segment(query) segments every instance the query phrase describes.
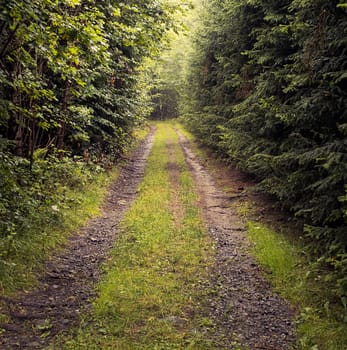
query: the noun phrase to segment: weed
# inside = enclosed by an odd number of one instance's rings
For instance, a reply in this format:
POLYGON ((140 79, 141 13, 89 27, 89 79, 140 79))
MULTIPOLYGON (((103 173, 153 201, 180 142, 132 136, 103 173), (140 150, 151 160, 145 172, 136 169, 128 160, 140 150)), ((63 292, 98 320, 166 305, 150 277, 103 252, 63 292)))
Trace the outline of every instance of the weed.
POLYGON ((242 217, 247 217, 254 214, 255 212, 256 203, 251 202, 247 201, 243 201, 245 202, 239 203, 236 206, 235 204, 235 209, 238 215, 242 217))

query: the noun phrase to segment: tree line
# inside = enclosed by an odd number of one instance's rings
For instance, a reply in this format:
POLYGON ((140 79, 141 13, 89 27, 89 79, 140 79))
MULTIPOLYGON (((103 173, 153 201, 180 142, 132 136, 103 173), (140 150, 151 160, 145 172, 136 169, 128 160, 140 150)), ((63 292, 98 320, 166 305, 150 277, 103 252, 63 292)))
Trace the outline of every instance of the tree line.
POLYGON ((191 59, 191 70, 186 85, 187 92, 184 103, 184 123, 206 144, 258 179, 262 188, 279 199, 280 203, 304 223, 304 236, 317 261, 330 271, 331 285, 338 297, 346 304, 347 288, 347 198, 346 193, 347 163, 347 5, 345 1, 329 0, 211 0, 206 3, 202 24, 195 37, 195 52, 191 59))
POLYGON ((143 63, 145 59, 155 56, 165 41, 166 32, 175 27, 174 14, 181 8, 180 1, 134 0, 115 1, 67 0, 0 0, 0 239, 1 257, 7 252, 15 237, 27 231, 28 227, 41 224, 34 218, 43 217, 45 223, 58 215, 57 207, 64 202, 64 194, 68 188, 78 187, 86 181, 91 181, 93 171, 100 171, 101 167, 91 165, 96 164, 106 167, 121 158, 132 139, 132 131, 150 111, 143 63))

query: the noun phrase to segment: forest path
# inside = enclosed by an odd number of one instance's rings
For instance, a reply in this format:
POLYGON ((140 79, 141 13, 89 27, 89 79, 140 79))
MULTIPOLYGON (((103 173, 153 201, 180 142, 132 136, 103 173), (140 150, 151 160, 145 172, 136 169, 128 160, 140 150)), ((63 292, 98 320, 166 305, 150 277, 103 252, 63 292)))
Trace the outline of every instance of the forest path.
POLYGON ((289 305, 275 293, 271 289, 269 282, 264 279, 264 275, 253 257, 249 255, 250 245, 245 234, 247 230, 244 222, 230 205, 232 201, 239 200, 246 192, 247 182, 229 180, 229 194, 218 188, 215 180, 193 151, 188 140, 178 129, 179 141, 185 155, 186 160, 192 172, 200 198, 200 203, 205 223, 208 230, 216 245, 216 251, 215 262, 212 268, 210 282, 213 287, 213 292, 209 300, 210 316, 216 326, 215 336, 219 337, 223 334, 225 344, 231 344, 236 341, 250 349, 282 350, 287 349, 294 341, 293 324, 294 314, 289 305))
POLYGON ((90 308, 91 302, 95 297, 95 284, 98 280, 100 275, 99 266, 107 257, 109 251, 113 245, 118 233, 118 226, 125 213, 130 207, 137 195, 137 187, 143 178, 147 159, 153 144, 155 130, 153 129, 132 155, 128 162, 122 168, 120 174, 116 181, 110 188, 104 204, 102 215, 90 221, 87 226, 81 229, 79 233, 71 237, 62 253, 51 258, 46 265, 45 273, 39 280, 39 287, 33 291, 25 293, 14 299, 2 298, 6 306, 0 313, 7 316, 7 322, 0 323, 0 327, 6 331, 0 335, 0 349, 41 349, 48 345, 53 337, 61 332, 79 324, 80 317, 90 308))
MULTIPOLYGON (((147 319, 136 319, 128 334, 126 330, 108 334, 108 327, 102 327, 102 334, 90 332, 89 338, 73 340, 66 349, 194 349, 199 350, 216 349, 287 350, 294 341, 293 312, 288 304, 273 292, 254 258, 249 255, 250 246, 245 235, 246 229, 245 224, 230 204, 245 195, 244 188, 248 185, 242 181, 233 181, 233 195, 221 190, 213 177, 193 151, 190 143, 180 130, 175 129, 176 136, 172 137, 173 127, 169 126, 171 134, 163 141, 164 149, 159 157, 164 158, 160 171, 167 172, 171 195, 168 208, 173 218, 173 230, 158 247, 165 256, 153 256, 156 252, 148 251, 148 269, 142 252, 134 261, 139 264, 139 273, 144 273, 141 280, 153 272, 158 277, 181 280, 179 273, 179 259, 189 269, 199 269, 199 262, 189 268, 190 260, 183 256, 178 259, 176 251, 181 244, 183 252, 191 247, 189 242, 178 241, 190 233, 186 226, 188 209, 180 177, 184 172, 184 165, 178 162, 178 149, 183 151, 182 157, 193 177, 195 189, 199 197, 198 204, 206 228, 215 247, 212 265, 209 269, 208 281, 199 286, 194 277, 183 281, 184 288, 188 290, 188 295, 183 296, 189 300, 190 287, 205 288, 202 301, 182 306, 182 314, 163 313, 160 304, 146 310, 147 319), (161 345, 161 340, 170 338, 160 333, 167 328, 183 335, 174 340, 180 343, 161 345), (124 333, 125 342, 134 337, 133 345, 109 345, 114 337, 118 339, 124 333), (151 337, 160 326, 159 334, 160 340, 151 337), (165 257, 163 267, 153 265, 158 261, 162 262, 165 257), (201 342, 194 345, 196 334, 201 342), (84 345, 90 342, 96 341, 97 345, 84 345), (200 320, 209 320, 207 325, 200 320), (145 339, 150 345, 140 342, 145 339), (171 245, 169 240, 176 239, 171 245)), ((104 207, 103 215, 95 219, 77 235, 72 237, 65 252, 47 263, 47 273, 41 279, 41 286, 38 290, 24 294, 14 300, 7 300, 8 310, 3 310, 9 317, 9 322, 0 325, 5 331, 0 340, 0 349, 41 349, 49 345, 57 334, 79 325, 80 318, 92 313, 91 302, 96 297, 95 286, 100 276, 99 266, 106 258, 117 237, 120 222, 137 197, 137 189, 144 177, 147 158, 155 138, 153 131, 124 168, 117 181, 111 188, 104 207)), ((139 238, 125 238, 125 255, 142 247, 139 238)), ((125 303, 135 305, 135 313, 141 314, 141 301, 126 295, 125 303)), ((163 299, 164 311, 171 297, 168 286, 163 286, 164 291, 158 300, 163 299)), ((146 190, 160 196, 160 190, 149 189, 147 184, 139 197, 146 197, 146 190)), ((151 288, 160 289, 161 285, 155 286, 155 279, 150 279, 151 288)), ((149 241, 154 232, 149 229, 145 229, 149 241)), ((122 245, 116 242, 115 247, 121 256, 122 245)), ((54 349, 65 349, 61 342, 54 349)), ((82 337, 89 331, 81 327, 82 337)), ((86 325, 93 327, 93 321, 89 320, 86 325)), ((145 216, 144 211, 140 212, 140 216, 145 216)), ((197 239, 194 234, 190 239, 197 239)), ((121 312, 118 305, 116 312, 121 312)))

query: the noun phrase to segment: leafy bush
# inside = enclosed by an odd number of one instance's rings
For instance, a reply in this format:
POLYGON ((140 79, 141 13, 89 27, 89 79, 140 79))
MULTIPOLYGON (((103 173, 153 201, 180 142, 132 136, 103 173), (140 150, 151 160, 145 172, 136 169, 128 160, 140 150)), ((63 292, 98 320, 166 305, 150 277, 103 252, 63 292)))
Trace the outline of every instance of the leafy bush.
MULTIPOLYGON (((27 234, 36 227, 51 225, 58 225, 62 218, 62 209, 68 207, 72 199, 66 195, 69 190, 82 188, 87 182, 91 181, 96 172, 105 171, 99 166, 74 160, 66 156, 62 158, 59 153, 53 154, 46 158, 38 158, 32 165, 28 159, 13 156, 9 151, 1 151, 0 156, 0 243, 0 249, 2 257, 10 254, 16 240, 27 234)), ((39 149, 36 155, 40 154, 39 149)))

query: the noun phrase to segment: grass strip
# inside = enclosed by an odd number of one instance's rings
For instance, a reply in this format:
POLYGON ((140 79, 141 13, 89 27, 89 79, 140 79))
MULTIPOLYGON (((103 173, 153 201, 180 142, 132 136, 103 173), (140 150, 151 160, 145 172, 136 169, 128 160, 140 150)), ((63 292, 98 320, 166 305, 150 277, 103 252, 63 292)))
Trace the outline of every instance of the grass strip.
POLYGON ((140 187, 140 194, 123 221, 121 235, 117 241, 110 260, 107 264, 105 277, 98 288, 98 297, 94 305, 93 315, 87 319, 76 336, 59 345, 63 349, 132 349, 215 349, 199 328, 207 320, 199 314, 200 304, 204 297, 200 283, 207 279, 207 272, 212 254, 212 248, 200 218, 196 197, 191 176, 186 166, 183 155, 177 143, 177 136, 169 124, 161 123, 158 127, 154 146, 148 161, 145 177, 140 187), (175 168, 180 170, 178 182, 172 181, 170 170, 174 163, 175 168), (172 209, 172 199, 178 195, 180 207, 179 211, 172 209), (168 142, 172 142, 170 156, 168 152, 168 142), (179 221, 175 216, 178 212, 183 214, 179 221))
POLYGON ((268 277, 277 291, 299 309, 298 324, 298 345, 301 350, 340 350, 346 348, 347 340, 347 326, 346 319, 343 320, 346 314, 341 304, 329 304, 330 297, 329 291, 323 277, 324 271, 312 271, 314 267, 302 253, 302 247, 292 242, 282 234, 279 233, 258 222, 249 222, 248 226, 249 236, 250 240, 254 243, 254 253, 258 260, 268 273, 268 277))

